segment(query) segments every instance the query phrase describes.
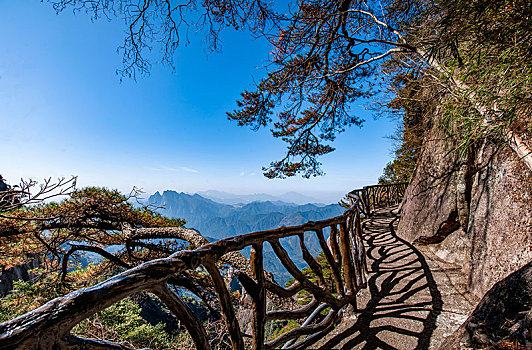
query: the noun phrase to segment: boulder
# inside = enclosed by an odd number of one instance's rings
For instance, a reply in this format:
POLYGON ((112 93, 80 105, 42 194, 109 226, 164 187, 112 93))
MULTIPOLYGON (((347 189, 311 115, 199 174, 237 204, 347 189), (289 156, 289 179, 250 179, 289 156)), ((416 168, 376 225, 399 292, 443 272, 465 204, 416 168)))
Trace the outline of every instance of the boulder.
POLYGON ((476 308, 460 328, 443 342, 440 350, 472 348, 513 349, 527 349, 532 348, 532 261, 520 269, 494 285, 484 296, 476 308))

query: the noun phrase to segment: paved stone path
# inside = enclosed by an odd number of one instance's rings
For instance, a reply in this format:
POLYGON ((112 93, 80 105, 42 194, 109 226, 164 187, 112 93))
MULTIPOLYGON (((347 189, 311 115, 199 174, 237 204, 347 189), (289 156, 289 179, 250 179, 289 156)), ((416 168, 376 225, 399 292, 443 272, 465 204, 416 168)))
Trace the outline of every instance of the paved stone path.
POLYGON ((422 247, 416 247, 398 237, 394 232, 398 220, 395 208, 386 208, 378 211, 364 224, 365 240, 368 257, 368 268, 370 272, 368 288, 359 292, 357 312, 346 313, 338 326, 326 337, 312 347, 322 349, 438 349, 443 339, 457 329, 472 311, 479 300, 465 290, 466 280, 459 267, 443 261, 422 247))

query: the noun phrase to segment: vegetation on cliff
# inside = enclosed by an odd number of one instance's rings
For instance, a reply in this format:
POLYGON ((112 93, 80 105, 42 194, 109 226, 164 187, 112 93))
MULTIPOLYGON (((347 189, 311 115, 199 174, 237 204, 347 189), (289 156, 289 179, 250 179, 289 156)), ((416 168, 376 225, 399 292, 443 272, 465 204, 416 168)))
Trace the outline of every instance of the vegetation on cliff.
POLYGON ((391 136, 394 144, 394 159, 385 166, 383 174, 379 179, 379 184, 388 184, 409 181, 415 169, 420 153, 427 124, 431 122, 431 114, 434 113, 436 103, 433 95, 427 89, 423 79, 412 74, 397 74, 391 86, 394 97, 387 105, 392 114, 397 114, 401 122, 395 134, 391 136))
POLYGON ((149 236, 128 234, 132 229, 154 227, 182 227, 184 220, 165 218, 146 207, 134 208, 130 201, 134 195, 125 196, 116 191, 99 188, 85 188, 73 191, 64 201, 22 207, 0 214, 0 254, 6 267, 27 263, 37 259, 47 267, 47 272, 60 272, 64 281, 72 263, 84 252, 92 252, 108 259, 109 263, 103 264, 102 269, 108 272, 117 266, 124 267, 134 266, 140 262, 167 255, 172 250, 172 243, 148 245, 141 241, 149 236), (115 254, 108 253, 105 249, 113 246, 120 247, 115 254))
POLYGON ((383 64, 383 71, 391 75, 390 89, 393 93, 392 101, 386 106, 394 112, 401 111, 403 124, 395 138, 396 142, 395 158, 385 169, 380 181, 384 184, 397 179, 408 180, 414 169, 423 140, 423 134, 434 120, 439 120, 433 116, 438 113, 444 117, 441 126, 456 142, 458 151, 465 156, 469 150, 486 140, 499 144, 508 144, 530 169, 528 142, 532 133, 530 116, 532 111, 531 79, 532 75, 532 30, 531 25, 532 7, 528 1, 484 1, 462 2, 446 1, 440 3, 441 11, 439 15, 419 25, 414 35, 419 38, 426 36, 429 40, 430 58, 421 66, 413 66, 411 61, 394 58, 383 64), (425 34, 432 20, 439 30, 436 34, 425 34))

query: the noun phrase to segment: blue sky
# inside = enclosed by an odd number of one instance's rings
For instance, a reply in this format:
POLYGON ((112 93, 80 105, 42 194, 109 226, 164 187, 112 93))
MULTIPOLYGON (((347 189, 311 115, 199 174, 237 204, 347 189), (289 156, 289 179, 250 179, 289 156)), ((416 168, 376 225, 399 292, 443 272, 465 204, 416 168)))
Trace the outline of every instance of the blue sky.
POLYGON ((240 93, 265 72, 261 69, 270 50, 267 43, 253 39, 246 33, 227 31, 223 34, 222 53, 209 53, 201 35, 191 35, 191 44, 178 49, 174 71, 154 61, 150 76, 133 81, 125 79, 121 82, 115 71, 121 67, 121 56, 115 51, 122 41, 124 27, 120 20, 91 22, 85 14, 74 15, 69 11, 56 15, 52 7, 37 0, 0 1, 0 141, 0 173, 13 184, 21 178, 37 178, 77 175, 79 186, 105 186, 127 192, 135 185, 148 193, 168 189, 191 192, 213 189, 237 193, 251 193, 262 192, 276 194, 292 190, 333 202, 343 193, 360 186, 375 183, 385 165, 391 158, 391 143, 385 137, 393 133, 396 123, 386 118, 375 119, 362 105, 354 107, 366 120, 363 128, 355 127, 340 135, 333 145, 338 150, 321 158, 326 176, 308 179, 298 177, 282 180, 269 180, 262 176, 261 167, 284 156, 286 145, 272 137, 267 129, 256 132, 240 127, 226 118, 225 112, 233 110, 240 93))

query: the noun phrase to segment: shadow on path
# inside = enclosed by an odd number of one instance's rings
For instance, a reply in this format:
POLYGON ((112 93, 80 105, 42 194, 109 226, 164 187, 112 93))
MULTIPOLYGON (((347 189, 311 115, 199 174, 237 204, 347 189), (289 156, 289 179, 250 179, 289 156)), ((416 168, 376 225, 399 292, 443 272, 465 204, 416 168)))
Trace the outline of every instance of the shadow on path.
POLYGON ((386 208, 378 211, 364 223, 365 241, 367 245, 368 267, 370 274, 368 289, 359 292, 358 309, 357 316, 349 321, 343 320, 338 327, 340 333, 322 343, 320 349, 329 349, 333 348, 350 349, 429 349, 431 336, 436 326, 436 320, 443 307, 442 298, 424 256, 411 244, 396 235, 394 227, 397 218, 392 212, 392 208, 386 208))

